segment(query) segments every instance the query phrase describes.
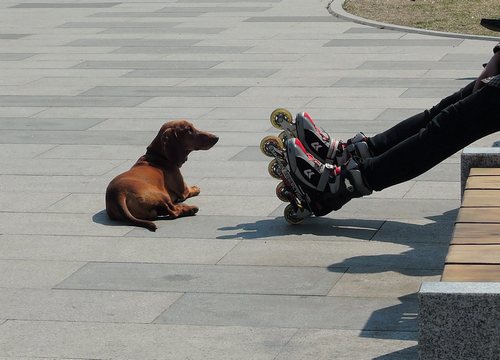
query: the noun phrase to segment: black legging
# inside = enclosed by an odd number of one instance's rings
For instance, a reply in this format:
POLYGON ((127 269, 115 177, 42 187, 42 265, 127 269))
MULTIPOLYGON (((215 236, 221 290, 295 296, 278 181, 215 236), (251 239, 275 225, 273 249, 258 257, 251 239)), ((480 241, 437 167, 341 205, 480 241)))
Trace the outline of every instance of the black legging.
POLYGON ((437 105, 430 109, 404 120, 386 131, 372 137, 367 141, 375 157, 362 160, 360 167, 367 182, 373 190, 379 191, 388 187, 411 179, 427 171, 445 159, 471 143, 487 135, 500 130, 500 87, 486 86, 473 93, 473 82, 454 94, 444 99, 437 105))

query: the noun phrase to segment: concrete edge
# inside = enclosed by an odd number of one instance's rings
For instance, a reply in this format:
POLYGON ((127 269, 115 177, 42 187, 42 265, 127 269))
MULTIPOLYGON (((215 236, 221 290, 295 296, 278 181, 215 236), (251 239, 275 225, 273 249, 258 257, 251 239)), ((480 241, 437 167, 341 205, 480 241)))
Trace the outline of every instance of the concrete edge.
POLYGON ((495 294, 500 295, 500 282, 423 282, 419 291, 419 295, 434 294, 459 294, 466 295, 495 294))
POLYGON ((476 167, 491 168, 496 167, 500 167, 500 147, 496 146, 491 147, 467 147, 463 149, 461 154, 460 161, 460 167, 461 195, 462 201, 468 176, 471 168, 476 167))
POLYGON ((356 16, 347 12, 342 8, 346 0, 331 0, 326 9, 334 16, 360 24, 379 28, 404 32, 421 34, 434 36, 477 40, 500 41, 500 37, 475 35, 444 32, 429 30, 415 28, 395 25, 376 21, 356 16))

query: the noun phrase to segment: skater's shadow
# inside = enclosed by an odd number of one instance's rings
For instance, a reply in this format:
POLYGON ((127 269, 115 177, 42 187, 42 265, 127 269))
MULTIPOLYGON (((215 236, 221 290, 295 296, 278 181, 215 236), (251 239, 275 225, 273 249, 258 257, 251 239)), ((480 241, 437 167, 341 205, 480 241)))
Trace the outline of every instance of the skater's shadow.
POLYGON ((387 221, 382 230, 378 231, 372 240, 379 242, 380 250, 371 251, 371 253, 353 256, 331 264, 328 268, 331 272, 337 272, 348 267, 348 273, 357 274, 365 274, 382 273, 393 270, 408 276, 441 275, 448 249, 458 209, 454 209, 437 216, 432 216, 427 219, 432 221, 421 225, 392 221, 387 221), (382 242, 396 244, 385 249, 382 242))
POLYGON ((321 237, 346 237, 365 240, 370 240, 373 235, 383 224, 382 220, 344 219, 312 218, 299 225, 291 225, 285 222, 282 216, 277 218, 259 220, 255 222, 247 223, 241 223, 234 226, 229 226, 218 228, 219 231, 229 232, 228 234, 217 236, 217 239, 259 239, 275 237, 285 237, 289 238, 292 236, 311 235, 321 237))

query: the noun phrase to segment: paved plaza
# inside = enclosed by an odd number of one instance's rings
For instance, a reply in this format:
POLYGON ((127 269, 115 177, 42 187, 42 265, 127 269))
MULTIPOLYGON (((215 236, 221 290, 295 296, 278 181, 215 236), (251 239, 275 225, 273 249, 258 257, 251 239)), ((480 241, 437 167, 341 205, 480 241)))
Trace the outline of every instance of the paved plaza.
MULTIPOLYGON (((370 136, 425 108, 474 79, 490 56, 494 41, 453 38, 379 29, 332 16, 325 0, 1 0, 0 13, 0 359, 161 359, 314 360, 417 359, 417 293, 422 281, 438 281, 460 201, 459 153, 420 177, 353 202, 323 218, 311 218, 299 226, 286 225, 282 215, 285 205, 275 197, 276 180, 267 175, 268 160, 257 147, 264 136, 277 133, 268 120, 272 110, 284 106, 294 113, 307 110, 334 137, 346 139, 361 130, 370 136), (108 221, 104 208, 104 192, 111 178, 128 169, 142 155, 164 121, 186 117, 199 128, 216 133, 221 139, 212 150, 192 153, 182 170, 188 184, 200 186, 201 196, 187 200, 201 208, 196 217, 157 221, 157 232, 108 221)), ((488 147, 497 137, 492 135, 475 144, 488 147)))

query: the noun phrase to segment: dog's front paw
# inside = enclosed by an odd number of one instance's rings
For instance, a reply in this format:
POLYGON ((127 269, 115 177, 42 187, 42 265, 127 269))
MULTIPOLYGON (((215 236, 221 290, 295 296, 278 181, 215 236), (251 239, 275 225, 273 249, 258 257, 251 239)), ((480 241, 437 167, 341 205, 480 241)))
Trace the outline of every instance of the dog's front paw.
POLYGON ((200 209, 196 206, 193 206, 191 209, 190 213, 191 215, 195 215, 199 210, 200 209))
POLYGON ((197 186, 191 186, 190 189, 190 195, 191 197, 196 196, 200 194, 200 188, 197 186))

